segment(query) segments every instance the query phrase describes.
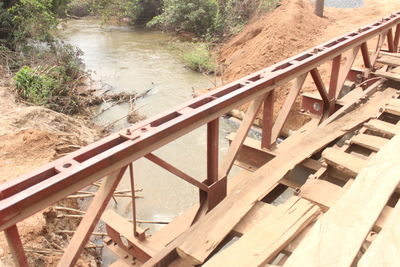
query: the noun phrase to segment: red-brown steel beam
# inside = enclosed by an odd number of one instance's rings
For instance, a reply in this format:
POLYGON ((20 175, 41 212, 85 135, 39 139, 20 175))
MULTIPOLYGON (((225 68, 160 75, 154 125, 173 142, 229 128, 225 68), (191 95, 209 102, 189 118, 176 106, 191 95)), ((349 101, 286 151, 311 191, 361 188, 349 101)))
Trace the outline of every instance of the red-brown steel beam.
POLYGON ((360 45, 375 36, 390 29, 398 24, 400 20, 400 11, 377 22, 318 46, 305 52, 217 89, 184 104, 173 110, 142 122, 124 131, 121 135, 115 134, 90 145, 56 161, 48 164, 31 173, 22 176, 0 186, 0 230, 4 230, 16 223, 95 181, 166 144, 202 125, 216 119, 230 110, 270 91, 277 86, 295 78, 340 55, 352 48, 360 45))
POLYGON ((262 135, 261 144, 262 148, 270 148, 274 140, 272 140, 273 117, 274 103, 274 91, 270 91, 265 97, 263 105, 263 110, 262 131, 262 135))
POLYGON ((399 42, 400 38, 400 26, 399 23, 396 27, 394 41, 394 52, 397 53, 398 51, 399 42))
POLYGON ((4 230, 5 235, 12 255, 13 256, 16 267, 27 267, 28 263, 23 247, 18 231, 18 229, 16 225, 12 225, 12 226, 4 230))
POLYGON ((127 167, 123 167, 123 168, 119 170, 114 172, 105 178, 103 182, 96 193, 95 197, 92 200, 84 216, 74 234, 57 266, 61 267, 70 266, 74 266, 78 260, 83 250, 99 220, 113 194, 119 183, 127 167))
POLYGON ((207 184, 211 184, 217 181, 218 181, 218 167, 219 145, 219 118, 217 118, 207 124, 207 184))

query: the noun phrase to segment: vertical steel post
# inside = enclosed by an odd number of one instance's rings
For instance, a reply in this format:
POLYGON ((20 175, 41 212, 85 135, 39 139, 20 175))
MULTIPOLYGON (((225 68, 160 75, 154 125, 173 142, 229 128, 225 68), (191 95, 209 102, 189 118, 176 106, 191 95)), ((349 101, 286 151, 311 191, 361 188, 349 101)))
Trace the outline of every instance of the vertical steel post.
POLYGON ((267 94, 264 100, 263 106, 263 110, 262 131, 262 140, 261 144, 262 148, 270 148, 272 143, 271 137, 272 137, 273 118, 274 104, 274 90, 267 94))
POLYGON ((335 110, 336 91, 341 89, 342 88, 338 88, 339 77, 340 73, 341 61, 341 55, 337 55, 332 61, 332 64, 330 81, 328 93, 329 105, 329 115, 333 114, 335 110))
POLYGON ((18 230, 16 225, 14 225, 4 230, 4 231, 8 244, 14 259, 15 265, 18 267, 27 267, 28 265, 27 259, 25 254, 21 240, 19 235, 18 230))
POLYGON ((219 118, 217 118, 207 124, 207 180, 210 184, 217 181, 218 179, 218 172, 219 138, 219 118))
POLYGON ((132 204, 132 215, 133 223, 132 221, 133 226, 133 230, 134 236, 138 237, 139 235, 139 233, 137 231, 136 210, 136 207, 135 192, 134 178, 133 169, 133 165, 131 162, 129 165, 129 171, 131 188, 132 204))

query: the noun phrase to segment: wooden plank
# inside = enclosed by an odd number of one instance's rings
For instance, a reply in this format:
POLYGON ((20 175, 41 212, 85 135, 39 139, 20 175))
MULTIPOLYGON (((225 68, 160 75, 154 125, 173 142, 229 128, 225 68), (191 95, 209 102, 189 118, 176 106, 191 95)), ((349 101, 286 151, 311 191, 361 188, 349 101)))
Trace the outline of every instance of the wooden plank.
POLYGON ((321 209, 325 212, 337 202, 342 196, 344 192, 343 188, 327 181, 318 179, 308 179, 304 185, 300 189, 299 196, 303 198, 313 202, 319 205, 321 209))
POLYGON ((388 104, 385 108, 385 111, 391 114, 398 116, 400 116, 400 108, 399 106, 395 106, 389 104, 389 106, 388 104))
POLYGON ((367 161, 363 159, 335 148, 330 148, 323 150, 322 156, 327 163, 331 166, 340 171, 351 176, 356 176, 366 165, 367 161))
POLYGON ((358 145, 376 152, 380 150, 389 140, 381 137, 365 134, 359 134, 352 137, 351 142, 358 145))
POLYGON ((260 266, 268 263, 315 218, 320 214, 320 209, 308 201, 297 197, 293 197, 285 203, 279 206, 268 216, 261 220, 251 229, 246 233, 237 241, 233 244, 213 257, 202 266, 260 266))
MULTIPOLYGON (((300 191, 299 196, 319 205, 321 209, 325 212, 335 205, 339 199, 343 196, 345 192, 350 186, 354 182, 352 178, 343 188, 323 180, 315 179, 309 179, 303 186, 300 191)), ((393 207, 385 206, 381 214, 375 224, 373 230, 379 232, 387 222, 389 217, 393 210, 393 207)))
POLYGON ((400 66, 400 58, 386 55, 385 55, 376 60, 379 64, 380 63, 387 65, 396 67, 400 66))
POLYGON ((376 119, 372 119, 374 120, 371 120, 367 123, 363 125, 370 130, 375 131, 382 134, 386 135, 389 137, 391 137, 399 133, 400 133, 400 127, 396 125, 386 122, 376 119))
POLYGON ((132 265, 130 265, 124 261, 122 260, 118 260, 109 265, 109 267, 132 267, 132 265))
POLYGON ((254 204, 256 200, 263 197, 274 188, 275 184, 287 174, 294 166, 318 151, 332 141, 350 131, 375 114, 379 114, 379 107, 382 107, 388 98, 395 94, 395 90, 391 89, 382 92, 378 92, 365 104, 358 109, 348 113, 342 117, 324 127, 315 129, 310 132, 299 132, 293 144, 285 148, 281 147, 281 153, 257 171, 243 179, 241 183, 224 200, 197 223, 190 228, 182 238, 183 241, 177 249, 178 253, 190 263, 194 264, 198 264, 203 262, 240 220, 251 208, 254 204))
POLYGON ((330 210, 321 218, 317 221, 309 233, 285 264, 284 267, 299 266, 328 266, 347 267, 352 265, 365 239, 375 223, 390 197, 396 188, 400 181, 400 158, 397 154, 400 149, 400 134, 385 145, 368 163, 367 167, 361 171, 350 188, 330 210))
POLYGON ((393 73, 391 72, 387 72, 382 69, 380 69, 376 71, 375 70, 374 74, 380 77, 387 78, 385 79, 393 80, 399 82, 400 80, 400 74, 393 73))
POLYGON ((81 254, 84 248, 99 220, 108 203, 111 198, 113 193, 117 187, 127 167, 123 167, 123 168, 107 176, 102 183, 91 202, 84 217, 80 223, 71 240, 68 245, 66 250, 59 262, 57 266, 71 266, 75 265, 81 254))
POLYGON ((258 222, 271 214, 276 208, 276 207, 270 204, 260 201, 258 201, 246 215, 234 228, 233 230, 234 232, 242 235, 249 231, 258 222))
POLYGON ((400 263, 400 226, 399 228, 400 220, 400 202, 398 202, 391 215, 388 223, 379 234, 378 236, 370 246, 362 257, 357 266, 362 267, 386 267, 393 266, 400 263))
POLYGON ((394 53, 383 51, 378 52, 381 54, 379 55, 384 55, 392 57, 400 58, 400 53, 394 53))

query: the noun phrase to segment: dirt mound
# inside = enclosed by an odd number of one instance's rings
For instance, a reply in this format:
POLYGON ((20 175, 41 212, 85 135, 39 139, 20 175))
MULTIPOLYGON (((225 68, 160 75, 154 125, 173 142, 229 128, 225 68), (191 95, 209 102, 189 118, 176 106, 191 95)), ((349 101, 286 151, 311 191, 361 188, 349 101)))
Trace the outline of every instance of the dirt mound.
MULTIPOLYGON (((326 28, 329 23, 328 19, 319 17, 313 14, 313 5, 307 0, 284 0, 280 7, 249 24, 244 30, 221 48, 219 57, 223 72, 223 80, 229 82, 274 64, 282 60, 299 53, 317 44, 322 31, 326 28)), ((298 100, 289 120, 288 127, 292 129, 297 129, 307 121, 307 118, 297 113, 300 108, 300 103, 298 100)), ((291 87, 287 85, 275 90, 275 106, 274 115, 276 118, 277 113, 282 105, 291 87)), ((245 106, 240 109, 245 109, 245 106)))
MULTIPOLYGON (((99 136, 98 131, 88 127, 86 122, 40 107, 25 106, 16 102, 13 93, 7 88, 0 86, 0 184, 28 172, 61 156, 96 140, 99 136)), ((76 228, 77 222, 66 220, 48 221, 49 208, 43 213, 38 213, 18 224, 23 243, 26 250, 30 266, 55 266, 61 255, 59 249, 65 246, 67 239, 53 232, 58 229, 72 230, 76 228)), ((13 261, 3 233, 0 233, 0 266, 13 266, 13 261)), ((97 266, 93 256, 86 251, 77 266, 97 266)), ((70 206, 74 203, 64 201, 66 206, 70 206)))
POLYGON ((223 77, 225 81, 231 81, 271 65, 313 46, 317 37, 328 24, 328 20, 317 16, 313 14, 313 8, 308 0, 284 0, 281 5, 276 10, 249 24, 242 32, 221 48, 220 53, 220 62, 224 66, 223 77))

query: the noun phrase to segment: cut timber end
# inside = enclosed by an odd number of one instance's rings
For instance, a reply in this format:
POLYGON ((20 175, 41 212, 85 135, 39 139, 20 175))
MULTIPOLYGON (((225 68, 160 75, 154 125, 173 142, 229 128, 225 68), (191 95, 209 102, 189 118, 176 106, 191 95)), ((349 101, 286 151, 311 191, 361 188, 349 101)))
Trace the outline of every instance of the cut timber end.
POLYGON ((176 249, 179 256, 186 262, 191 265, 198 265, 202 263, 203 262, 199 260, 187 253, 178 247, 177 249, 176 249))

